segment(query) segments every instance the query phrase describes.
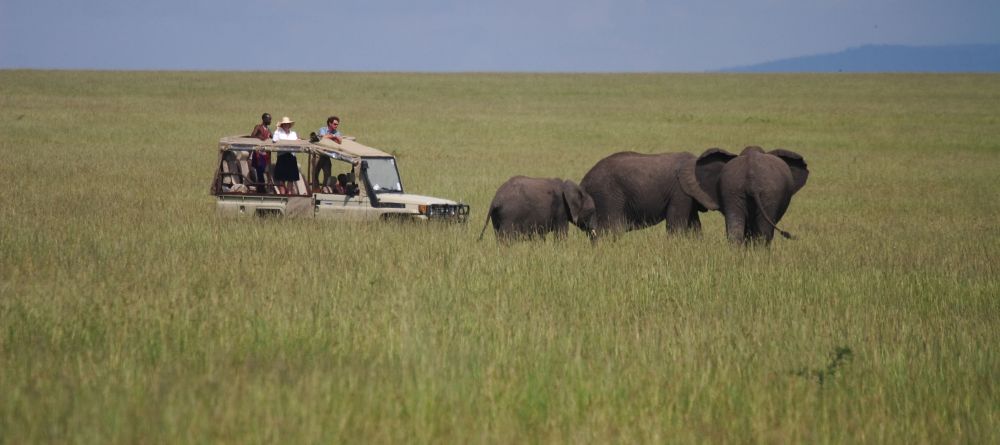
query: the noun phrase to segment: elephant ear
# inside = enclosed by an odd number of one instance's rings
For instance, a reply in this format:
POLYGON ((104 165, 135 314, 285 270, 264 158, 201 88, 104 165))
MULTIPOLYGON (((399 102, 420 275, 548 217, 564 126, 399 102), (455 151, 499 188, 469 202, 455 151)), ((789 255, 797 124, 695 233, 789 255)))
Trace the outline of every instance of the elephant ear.
POLYGON ((719 178, 722 170, 726 163, 738 156, 720 148, 711 148, 704 151, 697 159, 694 164, 694 172, 697 184, 707 195, 710 198, 712 206, 704 205, 707 210, 718 210, 720 201, 719 190, 719 178))
POLYGON ((776 156, 786 163, 789 167, 793 176, 794 188, 793 194, 804 186, 808 178, 809 172, 807 165, 802 156, 792 151, 778 148, 769 152, 769 154, 776 156))
POLYGON ((582 189, 577 184, 570 180, 563 180, 561 186, 561 188, 564 201, 569 210, 571 223, 576 224, 580 215, 584 200, 582 189))

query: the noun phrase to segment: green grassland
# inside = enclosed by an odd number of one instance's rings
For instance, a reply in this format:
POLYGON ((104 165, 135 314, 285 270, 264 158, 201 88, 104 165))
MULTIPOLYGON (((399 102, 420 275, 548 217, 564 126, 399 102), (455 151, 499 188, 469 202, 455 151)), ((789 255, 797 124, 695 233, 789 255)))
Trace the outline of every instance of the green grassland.
POLYGON ((495 443, 746 442, 795 443, 999 443, 1000 429, 1000 75, 884 75, 209 73, 0 71, 0 283, 0 443, 242 443, 407 442, 495 443), (704 214, 701 237, 667 237, 662 225, 593 246, 575 229, 567 239, 499 246, 490 233, 476 241, 495 188, 513 174, 580 179, 596 161, 617 150, 699 152, 717 146, 736 152, 746 145, 791 149, 803 154, 813 172, 780 224, 800 239, 777 239, 770 248, 735 248, 725 241, 720 213, 704 214), (412 192, 464 201, 473 207, 466 226, 331 223, 308 220, 233 220, 217 218, 209 191, 219 136, 248 133, 263 111, 295 119, 300 136, 321 127, 330 113, 342 117, 342 131, 398 156, 404 185, 412 192))

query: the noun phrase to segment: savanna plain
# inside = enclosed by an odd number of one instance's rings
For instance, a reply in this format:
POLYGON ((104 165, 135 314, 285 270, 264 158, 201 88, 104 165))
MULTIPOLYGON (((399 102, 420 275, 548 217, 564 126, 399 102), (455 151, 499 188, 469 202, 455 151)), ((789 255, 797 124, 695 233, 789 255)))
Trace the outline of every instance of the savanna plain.
POLYGON ((0 443, 561 443, 682 442, 851 443, 1000 443, 1000 75, 476 74, 133 72, 7 71, 0 71, 0 223, 0 443), (812 173, 779 225, 799 239, 778 239, 769 247, 735 248, 726 241, 720 213, 702 214, 703 234, 668 238, 662 225, 592 244, 572 227, 567 239, 499 246, 490 231, 476 242, 493 192, 511 175, 580 179, 597 160, 616 151, 700 153, 711 146, 738 152, 748 144, 802 153, 812 173), (473 207, 468 225, 356 224, 290 219, 220 219, 209 191, 220 136, 247 134, 264 111, 294 119, 300 136, 320 128, 331 113, 341 117, 343 132, 396 155, 406 191, 464 201, 473 207))

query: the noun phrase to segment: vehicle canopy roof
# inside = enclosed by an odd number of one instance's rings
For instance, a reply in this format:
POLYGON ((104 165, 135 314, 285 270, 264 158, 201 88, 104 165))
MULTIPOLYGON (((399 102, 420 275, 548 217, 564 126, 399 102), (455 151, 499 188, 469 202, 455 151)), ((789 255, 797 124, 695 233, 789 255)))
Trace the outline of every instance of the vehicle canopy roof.
POLYGON ((219 151, 247 151, 259 148, 268 151, 305 152, 320 155, 324 155, 350 162, 361 158, 376 157, 393 157, 392 155, 372 147, 367 146, 352 140, 344 139, 340 144, 328 139, 323 139, 315 143, 304 140, 284 140, 276 142, 243 136, 230 136, 219 139, 219 151))

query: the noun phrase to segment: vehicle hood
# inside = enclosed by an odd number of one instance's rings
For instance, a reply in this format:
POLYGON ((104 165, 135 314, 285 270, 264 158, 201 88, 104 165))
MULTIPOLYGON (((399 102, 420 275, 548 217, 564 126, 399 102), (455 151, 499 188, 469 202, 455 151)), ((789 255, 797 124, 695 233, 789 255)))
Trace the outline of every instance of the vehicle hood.
POLYGON ((458 204, 454 201, 435 197, 421 195, 388 193, 377 194, 379 202, 413 205, 430 204, 458 204))

